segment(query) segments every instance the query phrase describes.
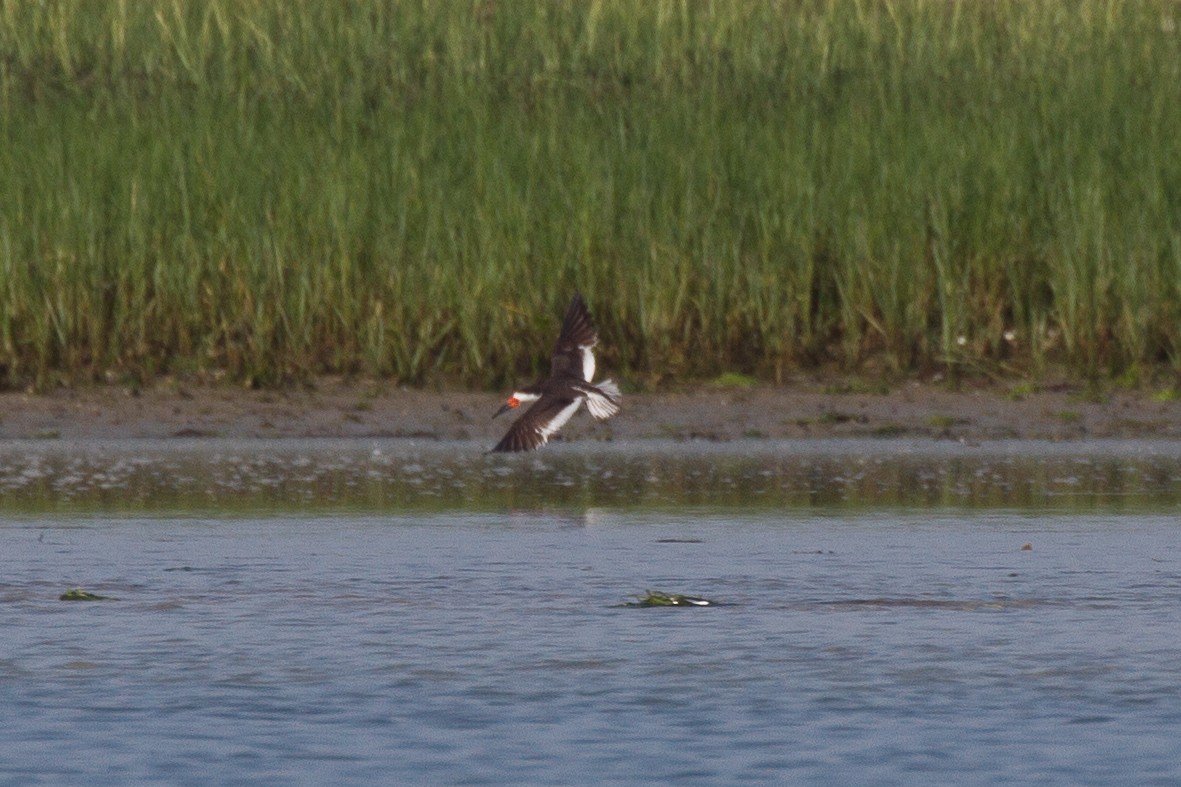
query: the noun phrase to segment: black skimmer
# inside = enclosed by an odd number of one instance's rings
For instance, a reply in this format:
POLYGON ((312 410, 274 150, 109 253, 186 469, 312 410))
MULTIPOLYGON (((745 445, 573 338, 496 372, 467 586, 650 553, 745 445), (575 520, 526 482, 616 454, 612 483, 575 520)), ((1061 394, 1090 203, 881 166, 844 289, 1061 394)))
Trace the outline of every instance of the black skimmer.
POLYGON ((493 418, 528 402, 534 403, 513 425, 491 452, 510 452, 534 450, 544 445, 574 414, 584 402, 591 415, 598 420, 610 418, 619 412, 621 396, 618 386, 610 379, 592 385, 595 363, 592 350, 598 339, 597 329, 582 295, 576 292, 567 311, 552 355, 550 376, 541 382, 516 390, 493 418))

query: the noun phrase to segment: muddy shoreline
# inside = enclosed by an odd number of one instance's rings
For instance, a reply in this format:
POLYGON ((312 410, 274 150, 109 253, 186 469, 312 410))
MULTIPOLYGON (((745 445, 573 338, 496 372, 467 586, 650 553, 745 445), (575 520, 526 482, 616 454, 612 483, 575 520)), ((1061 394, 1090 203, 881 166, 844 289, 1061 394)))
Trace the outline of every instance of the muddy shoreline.
MULTIPOLYGON (((725 441, 742 439, 923 438, 971 441, 994 440, 1181 439, 1181 401, 1170 401, 1150 391, 1118 390, 1094 397, 1081 386, 1063 384, 1019 392, 985 385, 952 392, 944 385, 913 382, 867 391, 864 386, 803 382, 780 386, 725 387, 703 384, 675 392, 625 393, 623 413, 606 423, 596 423, 583 412, 567 425, 559 437, 566 441, 655 439, 725 441)), ((502 401, 501 393, 412 389, 379 383, 328 379, 298 389, 253 391, 227 386, 187 385, 168 380, 142 390, 102 385, 58 390, 47 394, 0 392, 0 439, 108 440, 186 438, 412 438, 418 440, 468 440, 497 442, 509 419, 490 420, 502 401)))

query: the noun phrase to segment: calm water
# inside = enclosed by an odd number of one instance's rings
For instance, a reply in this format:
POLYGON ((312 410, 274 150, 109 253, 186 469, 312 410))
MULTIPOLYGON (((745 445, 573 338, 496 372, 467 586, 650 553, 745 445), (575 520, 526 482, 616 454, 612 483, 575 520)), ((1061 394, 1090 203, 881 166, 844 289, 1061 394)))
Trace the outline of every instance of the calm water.
POLYGON ((1150 445, 752 444, 582 448, 568 445, 530 458, 490 458, 454 445, 243 443, 204 444, 9 444, 0 451, 0 776, 3 783, 653 783, 801 782, 806 783, 1177 783, 1181 778, 1181 449, 1150 445), (702 609, 624 607, 647 589, 706 596, 723 603, 702 609), (67 603, 58 596, 75 586, 112 598, 67 603))

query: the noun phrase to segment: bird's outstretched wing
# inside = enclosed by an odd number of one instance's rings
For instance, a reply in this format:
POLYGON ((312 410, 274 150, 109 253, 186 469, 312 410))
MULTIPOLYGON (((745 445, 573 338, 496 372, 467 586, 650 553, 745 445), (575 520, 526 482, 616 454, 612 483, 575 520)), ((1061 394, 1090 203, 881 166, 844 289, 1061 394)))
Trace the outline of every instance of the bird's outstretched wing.
POLYGON ((512 452, 534 450, 546 444, 551 436, 557 432, 572 416, 581 404, 581 398, 561 398, 552 396, 540 399, 531 406, 522 416, 517 419, 502 439, 490 452, 512 452))
POLYGON ((587 306, 580 293, 576 293, 573 298, 567 311, 551 359, 551 377, 557 378, 571 376, 590 382, 595 371, 595 361, 592 350, 597 342, 597 328, 587 306))

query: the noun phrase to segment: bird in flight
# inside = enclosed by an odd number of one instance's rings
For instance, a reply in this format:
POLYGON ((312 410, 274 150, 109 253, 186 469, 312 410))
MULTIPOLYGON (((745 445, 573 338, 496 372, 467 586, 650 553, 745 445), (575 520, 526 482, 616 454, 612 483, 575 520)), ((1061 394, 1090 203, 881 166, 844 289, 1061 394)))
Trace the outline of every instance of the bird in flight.
POLYGON ((544 445, 574 414, 584 402, 591 415, 598 420, 604 420, 618 414, 622 396, 617 385, 609 379, 592 385, 595 363, 592 349, 598 341, 598 331, 582 296, 576 292, 568 308, 552 355, 550 377, 540 382, 515 390, 493 418, 527 403, 532 404, 490 452, 510 452, 534 450, 544 445))

